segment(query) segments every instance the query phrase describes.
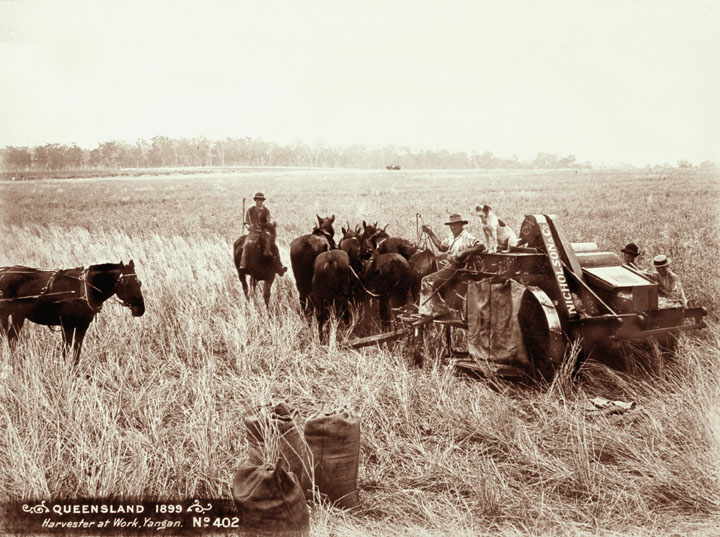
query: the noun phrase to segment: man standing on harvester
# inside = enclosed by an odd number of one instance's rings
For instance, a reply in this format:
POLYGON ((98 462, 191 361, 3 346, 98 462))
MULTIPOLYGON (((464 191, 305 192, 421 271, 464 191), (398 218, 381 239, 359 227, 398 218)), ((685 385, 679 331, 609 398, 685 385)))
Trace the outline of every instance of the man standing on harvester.
MULTIPOLYGON (((244 217, 244 225, 248 230, 244 245, 240 264, 238 268, 241 270, 246 270, 248 264, 251 247, 257 242, 260 237, 260 233, 264 231, 266 227, 270 222, 270 212, 268 208, 264 206, 265 199, 263 192, 258 192, 254 196, 255 205, 248 208, 244 217)), ((281 276, 286 272, 287 268, 283 266, 281 262, 277 246, 273 241, 272 250, 272 254, 275 261, 276 269, 277 274, 281 276)))
POLYGON ((445 260, 440 261, 440 270, 423 278, 421 285, 418 314, 427 315, 432 315, 436 317, 454 314, 453 310, 446 305, 440 294, 441 286, 445 285, 471 256, 486 250, 486 246, 463 228, 469 222, 463 219, 459 214, 451 214, 445 225, 450 227, 451 235, 441 242, 431 229, 423 224, 422 231, 428 234, 434 245, 442 252, 448 252, 445 260))

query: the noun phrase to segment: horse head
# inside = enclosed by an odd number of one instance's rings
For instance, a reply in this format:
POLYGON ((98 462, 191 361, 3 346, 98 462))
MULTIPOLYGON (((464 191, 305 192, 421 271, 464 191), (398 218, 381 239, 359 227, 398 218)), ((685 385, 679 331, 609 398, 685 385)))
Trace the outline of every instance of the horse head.
POLYGON ((386 233, 386 230, 389 224, 388 224, 383 228, 377 228, 377 222, 374 227, 375 231, 367 239, 370 244, 371 244, 373 249, 377 249, 380 243, 384 240, 389 239, 389 234, 386 233))
POLYGON ((338 247, 347 253, 353 265, 358 266, 363 260, 369 258, 372 251, 372 247, 370 243, 363 238, 358 225, 354 229, 350 229, 349 223, 347 228, 343 227, 342 230, 343 236, 338 247))
POLYGON ((258 241, 261 249, 262 256, 271 258, 273 255, 273 246, 276 240, 277 232, 277 225, 276 221, 272 221, 265 224, 265 225, 258 241))
POLYGON ((316 214, 316 217, 318 221, 318 226, 314 229, 324 233, 330 236, 331 238, 334 237, 335 232, 333 226, 335 219, 335 214, 330 217, 321 217, 316 214))
POLYGON ((119 262, 120 272, 115 284, 114 290, 120 300, 122 301, 123 305, 129 307, 133 317, 138 317, 143 315, 145 311, 144 299, 141 290, 142 283, 138 278, 135 269, 134 261, 132 259, 126 266, 123 262, 119 262))
POLYGON ((362 221, 363 234, 363 238, 369 240, 372 235, 376 232, 377 228, 377 221, 373 224, 369 224, 365 222, 365 220, 362 221))

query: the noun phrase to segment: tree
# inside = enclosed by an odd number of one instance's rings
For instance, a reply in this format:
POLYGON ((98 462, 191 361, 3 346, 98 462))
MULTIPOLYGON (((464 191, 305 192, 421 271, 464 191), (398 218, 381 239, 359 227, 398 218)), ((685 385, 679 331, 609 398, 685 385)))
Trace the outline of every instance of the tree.
POLYGON ((13 147, 9 146, 5 148, 4 160, 6 169, 10 169, 14 171, 26 171, 30 169, 32 165, 33 157, 32 153, 28 149, 27 147, 13 147))
POLYGON ((47 146, 38 146, 34 148, 33 157, 33 164, 35 168, 43 171, 48 169, 49 156, 47 152, 47 146))
POLYGON ((75 144, 67 149, 65 161, 66 161, 66 165, 74 169, 79 169, 83 167, 84 153, 82 149, 75 144))

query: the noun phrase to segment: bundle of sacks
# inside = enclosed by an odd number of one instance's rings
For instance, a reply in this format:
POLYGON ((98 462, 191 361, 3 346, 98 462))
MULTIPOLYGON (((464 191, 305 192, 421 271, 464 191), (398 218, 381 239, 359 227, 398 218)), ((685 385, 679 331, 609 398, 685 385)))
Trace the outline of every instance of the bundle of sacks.
POLYGON ((243 529, 286 535, 307 535, 309 531, 309 513, 307 500, 321 499, 343 509, 356 509, 359 505, 357 482, 359 458, 360 430, 359 419, 346 411, 323 413, 308 418, 303 425, 297 412, 284 403, 268 407, 261 407, 256 414, 245 419, 245 426, 249 447, 249 460, 236 472, 233 482, 233 497, 239 513, 243 529))

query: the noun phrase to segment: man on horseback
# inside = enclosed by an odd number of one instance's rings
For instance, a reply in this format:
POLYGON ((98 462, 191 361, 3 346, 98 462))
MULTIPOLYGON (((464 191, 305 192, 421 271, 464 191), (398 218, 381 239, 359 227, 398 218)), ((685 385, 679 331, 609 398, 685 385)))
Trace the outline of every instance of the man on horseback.
MULTIPOLYGON (((250 207, 246 212, 243 225, 247 227, 248 233, 244 245, 240 264, 238 268, 241 270, 246 270, 249 259, 249 253, 260 238, 260 234, 270 225, 270 212, 268 208, 264 206, 265 197, 262 192, 257 192, 254 197, 255 205, 250 207)), ((279 255, 279 251, 276 244, 273 241, 272 248, 272 255, 275 261, 276 273, 281 276, 286 272, 287 267, 283 266, 279 255)))

